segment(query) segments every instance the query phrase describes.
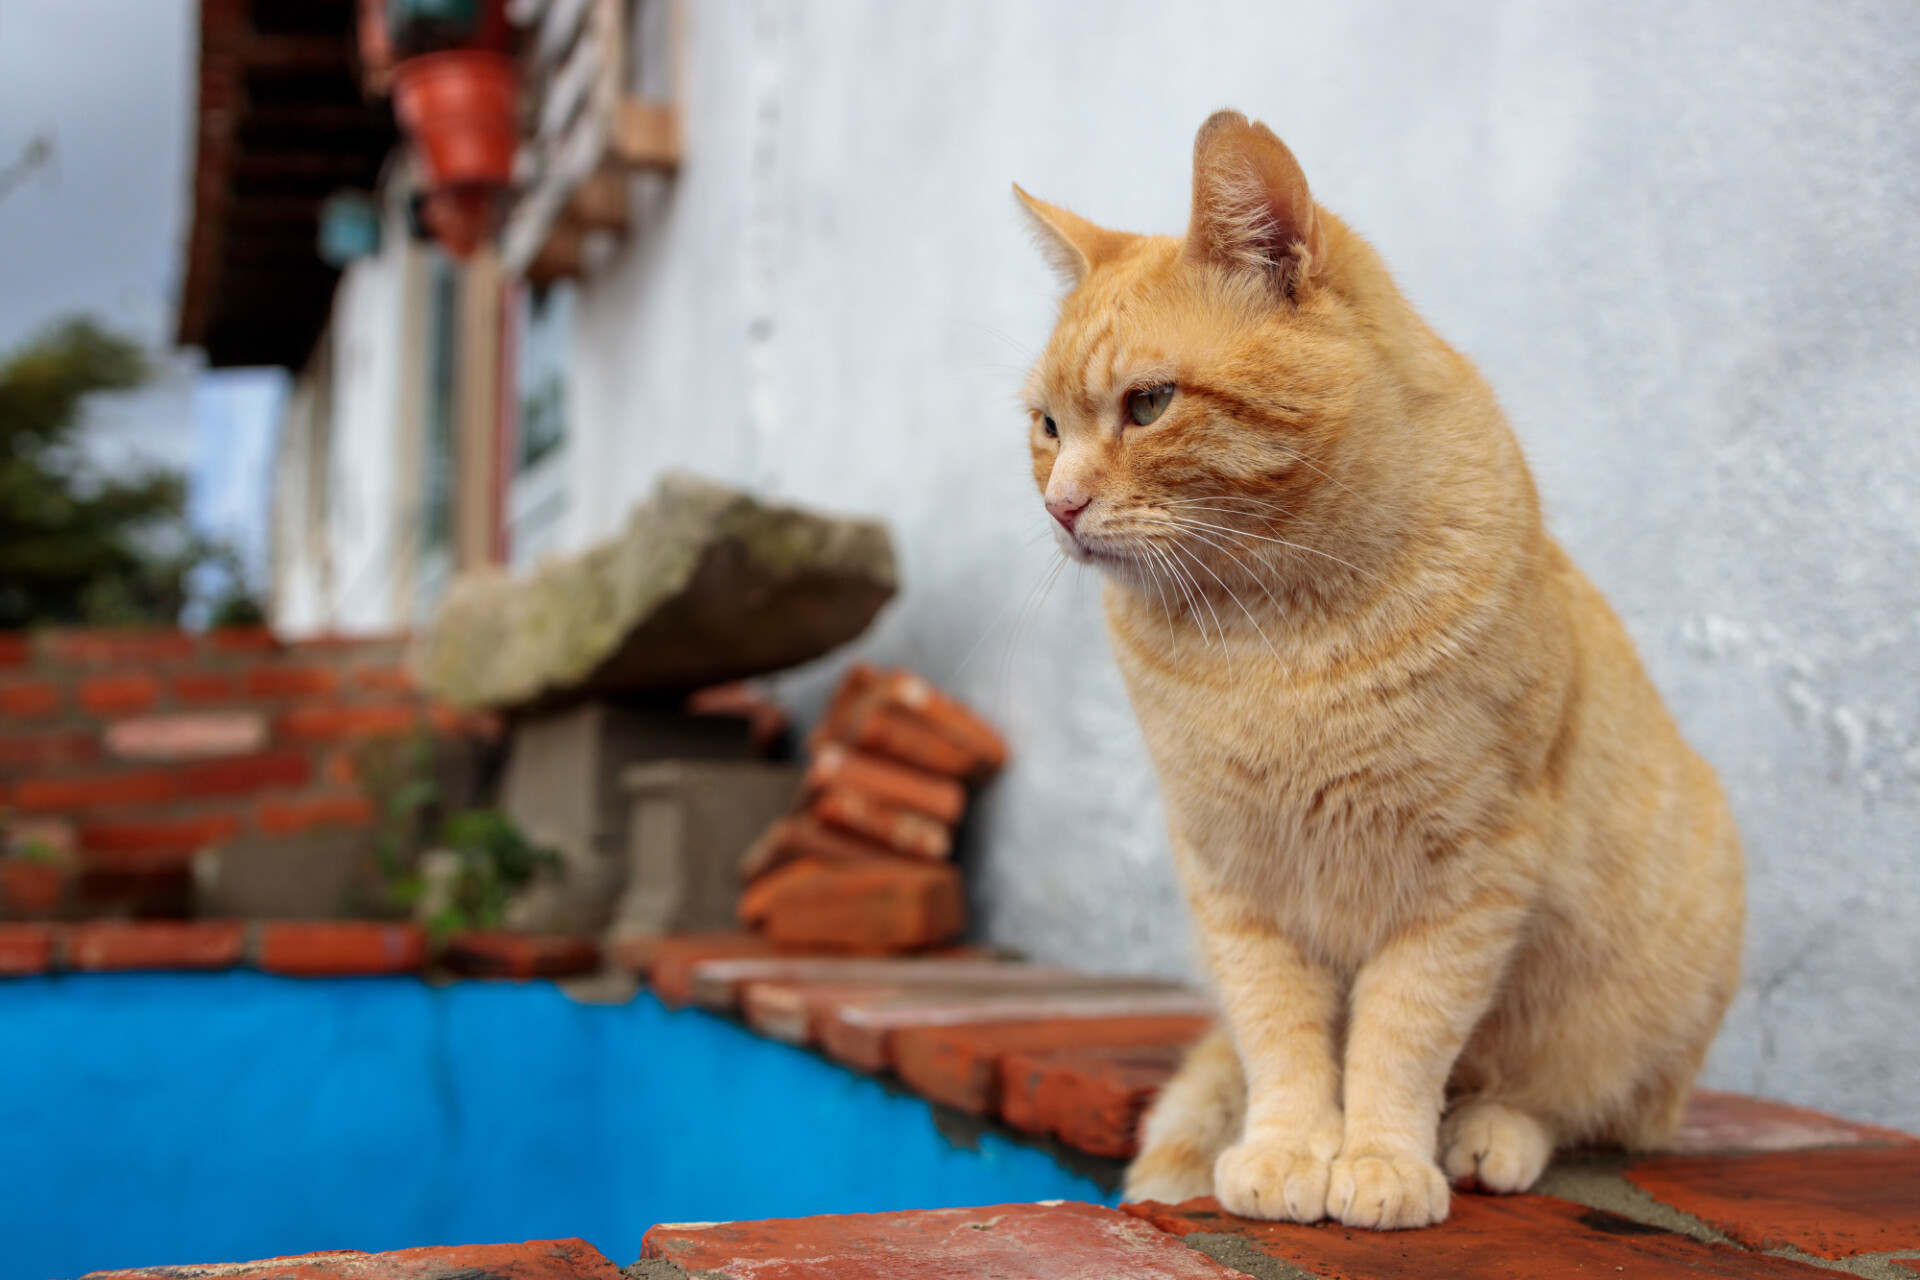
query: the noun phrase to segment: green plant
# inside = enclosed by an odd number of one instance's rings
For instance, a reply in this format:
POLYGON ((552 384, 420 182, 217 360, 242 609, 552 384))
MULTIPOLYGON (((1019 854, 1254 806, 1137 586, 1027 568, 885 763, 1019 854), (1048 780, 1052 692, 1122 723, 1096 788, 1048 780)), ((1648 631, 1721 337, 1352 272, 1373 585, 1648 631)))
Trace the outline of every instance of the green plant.
POLYGON ((28 837, 17 842, 9 852, 10 856, 25 862, 46 865, 53 865, 62 861, 60 850, 50 841, 35 837, 28 837))
POLYGON ((532 843, 505 814, 493 809, 476 809, 452 815, 441 826, 436 852, 442 861, 431 871, 426 862, 403 880, 404 892, 416 906, 426 904, 428 929, 437 937, 463 929, 498 928, 503 922, 507 903, 513 895, 543 875, 559 875, 563 865, 557 851, 532 843))

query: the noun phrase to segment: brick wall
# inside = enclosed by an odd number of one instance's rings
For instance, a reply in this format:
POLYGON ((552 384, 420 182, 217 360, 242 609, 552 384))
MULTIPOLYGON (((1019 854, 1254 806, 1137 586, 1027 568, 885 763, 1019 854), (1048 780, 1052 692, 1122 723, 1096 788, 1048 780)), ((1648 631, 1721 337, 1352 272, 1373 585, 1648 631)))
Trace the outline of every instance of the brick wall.
POLYGON ((0 804, 14 821, 54 820, 74 837, 82 908, 134 904, 164 912, 184 903, 192 855, 209 844, 246 833, 281 837, 319 826, 370 826, 374 809, 354 778, 353 752, 366 739, 430 726, 441 732, 486 731, 485 723, 431 705, 416 689, 404 661, 404 637, 283 643, 265 629, 245 628, 195 634, 173 630, 72 630, 0 634, 0 804))

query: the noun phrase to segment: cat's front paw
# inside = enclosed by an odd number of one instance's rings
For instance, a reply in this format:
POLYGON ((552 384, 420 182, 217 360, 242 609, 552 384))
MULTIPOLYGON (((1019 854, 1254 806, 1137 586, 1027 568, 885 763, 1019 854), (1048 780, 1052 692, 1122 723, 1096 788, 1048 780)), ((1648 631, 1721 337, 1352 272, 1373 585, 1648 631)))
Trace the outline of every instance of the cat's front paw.
POLYGON ((1311 1223, 1325 1218, 1331 1158, 1294 1143, 1251 1137, 1222 1152, 1214 1168, 1214 1194, 1225 1210, 1243 1217, 1311 1223))
POLYGON ((1393 1153, 1343 1154, 1331 1164, 1327 1203, 1328 1213, 1347 1226, 1380 1229, 1400 1229, 1426 1226, 1445 1220, 1449 1206, 1449 1191, 1446 1179, 1432 1159, 1393 1153))
POLYGON ((1540 1178, 1553 1153, 1553 1139, 1543 1124, 1534 1117, 1496 1103, 1476 1102, 1464 1107, 1443 1124, 1440 1137, 1445 1171, 1454 1184, 1499 1193, 1526 1191, 1540 1178))

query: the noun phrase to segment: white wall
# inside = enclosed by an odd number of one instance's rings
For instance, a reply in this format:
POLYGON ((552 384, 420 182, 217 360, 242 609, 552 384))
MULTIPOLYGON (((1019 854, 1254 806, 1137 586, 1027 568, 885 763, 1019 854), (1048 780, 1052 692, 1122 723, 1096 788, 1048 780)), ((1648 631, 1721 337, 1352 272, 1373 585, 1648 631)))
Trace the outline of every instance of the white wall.
MULTIPOLYGON (((1504 398, 1542 479, 1552 526, 1616 602, 1691 737, 1724 774, 1751 849, 1752 907, 1747 984, 1711 1061, 1711 1081, 1920 1128, 1920 536, 1920 27, 1905 4, 1755 2, 1222 4, 689 4, 685 166, 675 183, 646 185, 637 232, 580 296, 569 543, 605 535, 663 467, 676 466, 893 522, 906 590, 860 650, 947 683, 1006 724, 1017 758, 979 813, 971 855, 988 934, 1054 960, 1173 972, 1190 963, 1182 904, 1166 861, 1152 777, 1100 631, 1094 582, 1063 579, 1015 645, 1009 632, 1051 555, 1028 478, 1017 387, 1050 326, 1054 289, 1015 216, 1010 181, 1123 229, 1177 232, 1185 221, 1191 132, 1211 109, 1231 104, 1269 122, 1296 149, 1321 199, 1373 238, 1435 325, 1479 360, 1504 398)), ((826 673, 787 681, 796 699, 818 698, 826 673)))
POLYGON ((327 340, 316 352, 316 366, 301 378, 282 416, 272 521, 274 542, 273 625, 284 635, 392 633, 413 626, 424 500, 420 456, 426 363, 425 324, 427 252, 410 241, 398 203, 388 202, 380 253, 351 263, 343 272, 333 300, 327 340), (323 466, 325 481, 315 484, 309 471, 323 466), (319 499, 319 510, 309 510, 308 497, 319 499))

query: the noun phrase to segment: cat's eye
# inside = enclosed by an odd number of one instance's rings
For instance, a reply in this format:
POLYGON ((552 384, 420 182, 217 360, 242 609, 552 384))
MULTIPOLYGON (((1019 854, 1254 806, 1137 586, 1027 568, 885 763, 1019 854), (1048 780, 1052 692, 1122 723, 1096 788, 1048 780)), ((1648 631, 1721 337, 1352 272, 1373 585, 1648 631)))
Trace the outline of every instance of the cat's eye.
POLYGON ((1129 393, 1126 400, 1127 411, 1132 422, 1138 425, 1148 425, 1160 417, 1173 397, 1175 390, 1174 384, 1163 384, 1155 387, 1135 390, 1129 393))
POLYGON ((1050 438, 1058 438, 1058 430, 1055 422, 1050 415, 1043 415, 1043 423, 1045 434, 1050 438))

